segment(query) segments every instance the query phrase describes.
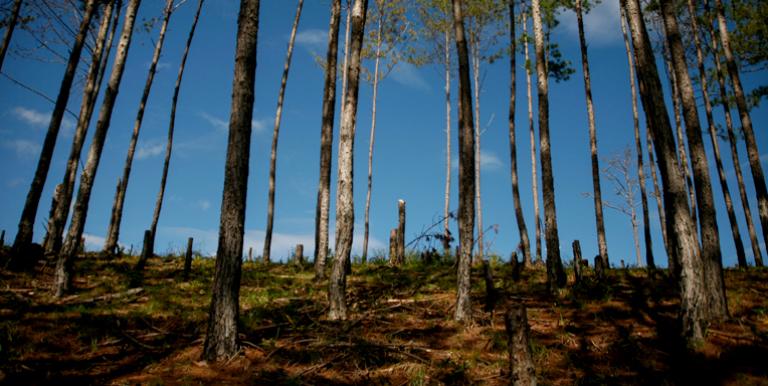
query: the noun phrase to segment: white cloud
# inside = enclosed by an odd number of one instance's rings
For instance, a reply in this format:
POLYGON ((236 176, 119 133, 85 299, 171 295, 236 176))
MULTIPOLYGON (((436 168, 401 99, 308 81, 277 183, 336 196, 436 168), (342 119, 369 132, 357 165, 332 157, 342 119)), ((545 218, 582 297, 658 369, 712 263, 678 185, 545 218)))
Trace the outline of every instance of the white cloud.
POLYGON ((224 120, 217 117, 211 115, 205 112, 199 112, 199 116, 209 123, 210 125, 219 130, 226 131, 228 128, 228 122, 224 120))
MULTIPOLYGON (((36 110, 18 106, 12 110, 13 115, 18 119, 32 126, 39 127, 45 127, 49 125, 51 117, 51 112, 41 112, 36 110)), ((70 130, 74 128, 74 122, 67 117, 62 117, 61 129, 70 130)))
POLYGON ((211 206, 211 204, 209 200, 204 200, 206 199, 202 200, 198 200, 196 204, 197 204, 198 207, 204 211, 207 211, 211 206))
POLYGON ((100 249, 104 246, 106 239, 103 237, 85 233, 84 232, 83 237, 85 240, 85 246, 87 250, 90 246, 90 249, 100 249))
POLYGON ((429 91, 430 89, 428 84, 421 75, 418 69, 413 65, 405 62, 401 62, 393 69, 390 75, 394 81, 402 85, 424 91, 429 91))
POLYGON ((264 132, 267 128, 270 121, 270 119, 253 119, 252 122, 252 130, 256 132, 256 133, 260 133, 264 132))
POLYGON ((32 159, 36 157, 39 153, 41 149, 40 144, 35 142, 21 139, 17 140, 8 140, 3 142, 3 146, 14 150, 16 154, 19 158, 26 159, 32 159))
POLYGON ((15 178, 7 181, 6 181, 5 185, 10 188, 14 188, 20 186, 24 183, 25 180, 22 178, 15 178))
POLYGON ((324 48, 327 44, 328 34, 327 30, 317 29, 308 29, 303 31, 298 32, 296 36, 296 44, 304 47, 311 52, 324 48))
MULTIPOLYGON (((498 157, 495 153, 485 150, 481 150, 480 155, 480 162, 481 170, 486 171, 496 170, 502 167, 503 163, 498 157)), ((451 164, 454 169, 458 169, 458 158, 453 158, 451 164)))
POLYGON ((139 142, 138 148, 136 156, 137 160, 140 160, 157 156, 163 153, 166 145, 156 140, 152 140, 145 142, 139 142))
MULTIPOLYGON (((584 15, 584 24, 585 34, 588 44, 601 45, 607 45, 619 42, 623 39, 621 31, 619 1, 613 0, 609 1, 603 1, 597 5, 588 13, 584 15)), ((560 16, 559 20, 571 38, 578 39, 578 28, 575 11, 565 10, 560 16)))

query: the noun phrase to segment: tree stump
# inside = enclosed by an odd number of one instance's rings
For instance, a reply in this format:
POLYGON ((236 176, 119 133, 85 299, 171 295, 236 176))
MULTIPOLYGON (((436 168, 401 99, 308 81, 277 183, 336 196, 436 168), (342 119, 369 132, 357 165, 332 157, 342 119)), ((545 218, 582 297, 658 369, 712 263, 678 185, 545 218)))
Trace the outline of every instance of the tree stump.
POLYGON ((253 262, 253 247, 249 247, 248 256, 248 261, 253 262))
POLYGON ((397 239, 397 258, 400 264, 405 263, 405 215, 406 217, 405 210, 406 210, 405 205, 406 205, 405 201, 401 199, 402 200, 398 200, 398 216, 397 239))
POLYGON ((512 270, 512 279, 514 282, 518 282, 520 278, 520 274, 522 266, 518 259, 517 253, 516 251, 511 253, 510 259, 510 263, 512 270))
POLYGON ((513 304, 505 315, 505 324, 508 337, 508 349, 510 365, 510 384, 517 385, 536 386, 535 372, 530 345, 529 330, 527 319, 527 315, 525 306, 521 304, 513 304))
POLYGON ((603 260, 601 256, 600 255, 596 255, 594 259, 594 267, 596 275, 598 279, 598 280, 602 280, 604 276, 605 272, 603 265, 603 260))
POLYGON ((184 265, 183 277, 184 281, 188 281, 191 268, 192 258, 193 238, 189 236, 187 243, 187 247, 185 256, 184 265))
POLYGON ((152 250, 151 241, 152 236, 150 230, 145 230, 142 251, 139 260, 135 266, 135 270, 140 272, 145 268, 146 263, 150 256, 152 250))
POLYGON ((395 266, 399 264, 397 257, 398 250, 397 243, 397 229, 393 229, 390 231, 389 250, 389 256, 391 265, 395 266))
POLYGON ((295 261, 293 262, 299 265, 299 266, 303 266, 304 262, 303 250, 304 248, 303 244, 297 244, 295 248, 293 260, 295 261))
POLYGON ((496 302, 498 298, 498 293, 494 285, 494 282, 489 262, 483 258, 482 262, 483 274, 485 282, 486 293, 485 302, 485 306, 484 310, 487 312, 493 312, 496 302))
POLYGON ((581 281, 582 274, 581 267, 582 256, 581 251, 580 244, 579 240, 574 240, 572 244, 573 254, 573 264, 575 280, 574 285, 578 285, 581 281))

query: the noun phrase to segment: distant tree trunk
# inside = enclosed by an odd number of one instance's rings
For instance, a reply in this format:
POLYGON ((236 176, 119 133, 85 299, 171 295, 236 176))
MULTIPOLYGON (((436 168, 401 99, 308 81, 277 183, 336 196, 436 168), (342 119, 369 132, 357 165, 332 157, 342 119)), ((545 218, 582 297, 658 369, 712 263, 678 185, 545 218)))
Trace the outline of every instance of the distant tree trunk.
POLYGON ((509 114, 509 130, 511 177, 513 201, 516 219, 524 257, 523 264, 526 268, 531 266, 530 240, 529 240, 520 198, 518 171, 517 164, 515 115, 516 91, 516 49, 515 22, 514 1, 509 1, 510 23, 510 91, 509 114))
POLYGON ((325 262, 327 258, 329 241, 328 228, 329 224, 330 192, 330 182, 332 151, 334 117, 335 113, 337 57, 341 4, 341 0, 332 0, 330 23, 328 35, 328 47, 326 61, 324 91, 322 107, 320 166, 315 222, 315 244, 314 257, 315 279, 322 279, 325 275, 325 262))
POLYGON ((242 0, 239 12, 232 99, 222 204, 219 235, 211 302, 207 330, 202 357, 206 361, 215 362, 228 359, 237 354, 238 346, 239 290, 240 286, 245 213, 249 168, 250 145, 255 87, 255 79, 260 0, 242 0))
POLYGON ((480 139, 481 133, 480 110, 480 62, 481 60, 478 46, 480 37, 476 36, 472 28, 470 28, 469 39, 469 51, 472 68, 473 81, 474 85, 474 134, 475 138, 474 149, 475 154, 474 158, 475 176, 475 189, 476 211, 477 219, 476 223, 477 227, 477 256, 480 260, 484 259, 483 223, 481 189, 481 148, 480 139))
MULTIPOLYGON (((655 264, 653 252, 648 203, 645 179, 645 170, 643 160, 643 148, 640 134, 639 115, 637 96, 637 90, 635 80, 635 73, 627 27, 626 15, 623 8, 621 8, 621 26, 624 40, 628 63, 633 117, 633 123, 637 160, 638 182, 640 186, 644 233, 646 265, 650 269, 655 269, 655 264)), ((663 216, 663 208, 660 200, 660 196, 657 196, 659 214, 663 216)), ((653 161, 651 158, 650 166, 654 175, 654 186, 657 186, 653 161)), ((661 225, 665 241, 666 239, 666 234, 664 226, 664 221, 662 220, 661 225)), ((649 147, 648 151, 653 152, 649 142, 649 147)))
POLYGON ((12 7, 11 15, 4 37, 3 36, 2 46, 0 46, 0 72, 2 69, 2 67, 7 50, 10 44, 11 39, 17 23, 21 7, 23 0, 14 0, 13 9, 12 7))
POLYGON ((450 28, 446 28, 444 36, 445 41, 444 52, 445 88, 446 120, 446 174, 444 204, 444 237, 443 241, 444 255, 447 256, 450 254, 450 243, 451 239, 450 224, 450 200, 451 178, 451 120, 451 68, 450 45, 451 40, 450 35, 450 28))
MULTIPOLYGON (((122 176, 118 181, 114 200, 113 207, 104 248, 104 252, 109 255, 114 255, 118 243, 124 203, 130 176, 135 149, 142 124, 147 101, 152 87, 157 66, 163 46, 165 36, 170 17, 173 11, 173 0, 167 0, 164 10, 163 19, 146 80, 137 113, 132 134, 129 145, 122 176)), ((149 251, 150 256, 153 251, 149 251)))
POLYGON ((764 244, 768 245, 768 190, 761 164, 760 156, 749 112, 740 78, 737 64, 732 52, 729 33, 727 27, 722 0, 715 0, 715 4, 721 41, 726 60, 726 68, 731 79, 731 83, 741 121, 748 157, 758 202, 758 210, 761 224, 764 244))
POLYGON ((384 11, 382 8, 383 3, 381 0, 377 0, 377 11, 379 14, 377 18, 376 50, 375 52, 372 102, 371 115, 371 127, 369 139, 368 164, 367 185, 367 189, 364 216, 364 232, 362 256, 362 263, 365 264, 367 260, 368 245, 369 237, 369 221, 372 186, 373 157, 374 149, 376 121, 376 107, 378 92, 379 72, 379 68, 381 52, 383 23, 382 22, 384 11))
POLYGON ((167 140, 165 152, 165 156, 161 178, 160 188, 158 194, 155 204, 152 221, 150 228, 153 247, 156 236, 157 227, 162 207, 169 167, 172 150, 173 140, 175 125, 176 110, 181 83, 186 63, 196 28, 202 8, 204 0, 198 0, 198 4, 191 28, 187 39, 184 52, 180 63, 172 100, 167 140))
POLYGON ((472 318, 472 310, 470 293, 470 269, 473 246, 475 205, 475 158, 475 151, 471 96, 472 92, 469 77, 469 63, 467 43, 465 37, 461 0, 452 0, 451 4, 453 17, 453 24, 459 67, 459 192, 459 205, 458 212, 460 251, 458 258, 457 287, 457 298, 454 319, 458 321, 469 322, 472 318))
POLYGON ((529 42, 530 38, 527 32, 527 18, 528 12, 527 10, 522 13, 523 34, 526 40, 524 46, 524 51, 526 75, 527 101, 531 158, 532 178, 532 183, 531 183, 534 208, 535 222, 535 243, 536 250, 535 254, 537 263, 542 261, 542 250, 541 235, 542 231, 539 201, 538 184, 537 168, 536 145, 534 123, 533 117, 531 77, 532 74, 531 63, 529 55, 529 42))
POLYGON ((120 37, 107 88, 104 95, 92 141, 90 146, 86 163, 81 174, 77 197, 73 209, 72 217, 65 241, 57 259, 54 282, 54 297, 61 297, 69 288, 71 283, 72 265, 81 240, 88 210, 89 203, 94 181, 108 130, 110 126, 112 114, 128 55, 136 16, 141 0, 129 0, 120 37))
POLYGON ((728 102, 728 96, 725 83, 725 76, 722 68, 718 45, 718 41, 715 28, 711 27, 714 23, 714 18, 710 20, 709 29, 713 54, 720 95, 722 102, 732 159, 739 189, 740 198, 744 212, 754 258, 755 260, 755 265, 759 267, 763 266, 762 256, 752 216, 748 198, 746 191, 741 167, 738 152, 737 142, 733 127, 733 122, 728 102))
MULTIPOLYGON (((184 263, 183 276, 183 281, 189 281, 189 276, 191 269, 192 260, 192 256, 193 238, 189 236, 187 246, 184 263)), ((202 3, 202 0, 198 3, 202 3)))
POLYGON ((532 11, 536 58, 536 63, 538 91, 539 126, 542 175, 542 186, 544 202, 547 255, 547 281, 549 289, 562 288, 566 283, 566 278, 564 273, 560 256, 558 232, 556 214, 554 186, 549 129, 548 84, 548 75, 545 70, 544 55, 545 49, 541 15, 540 0, 532 0, 532 11))
POLYGON ((34 224, 40 200, 52 159, 59 131, 69 98, 72 84, 92 18, 97 8, 97 0, 88 0, 79 29, 69 56, 67 65, 63 76, 53 112, 51 114, 49 125, 43 144, 33 179, 28 192, 18 226, 18 230, 13 244, 14 256, 22 255, 32 242, 34 224))
POLYGON ((351 15, 351 24, 350 59, 346 67, 348 75, 348 87, 344 96, 344 107, 341 121, 338 158, 338 167, 336 209, 336 232, 335 253, 329 288, 330 311, 327 317, 331 320, 345 320, 347 315, 346 296, 346 277, 345 264, 349 260, 353 239, 354 221, 353 170, 354 143, 358 98, 361 55, 368 2, 367 0, 355 0, 351 15))
POLYGON ((398 217, 397 240, 397 256, 399 263, 405 263, 405 237, 406 215, 406 204, 404 200, 398 200, 398 217))
POLYGON ((102 18, 84 88, 80 111, 69 156, 61 185, 61 195, 54 198, 56 203, 51 205, 51 213, 49 217, 45 242, 43 246, 46 254, 55 254, 59 252, 72 199, 77 171, 82 150, 101 85, 101 81, 105 72, 107 62, 118 22, 122 0, 106 2, 102 18), (111 19, 114 12, 114 20, 111 19), (109 37, 106 36, 109 29, 109 37))
POLYGON ((400 263, 397 257, 398 255, 398 233, 396 228, 390 231, 389 248, 389 254, 390 264, 393 266, 398 266, 400 263))
POLYGON ((638 0, 621 0, 622 7, 626 7, 634 48, 634 55, 640 88, 640 92, 647 120, 653 134, 654 145, 659 156, 658 162, 664 186, 664 201, 666 208, 670 242, 677 252, 681 273, 678 278, 680 284, 682 335, 688 343, 695 344, 703 340, 706 300, 702 273, 703 269, 696 229, 690 214, 684 177, 681 172, 674 157, 675 151, 674 137, 664 100, 657 68, 638 0))
MULTIPOLYGON (((642 266, 642 261, 640 249, 639 234, 639 229, 637 215, 635 207, 636 207, 634 195, 632 194, 627 196, 627 203, 630 209, 630 217, 632 228, 634 245, 635 249, 637 266, 640 267, 642 266)), ((625 184, 629 187, 632 183, 629 170, 624 174, 625 178, 625 184)))
POLYGON ((705 287, 705 297, 710 304, 705 310, 708 320, 719 320, 728 317, 727 302, 722 267, 722 256, 720 246, 720 240, 708 163, 704 146, 700 121, 695 97, 677 21, 671 0, 661 0, 661 9, 679 91, 681 96, 688 142, 694 179, 701 237, 701 247, 703 266, 703 279, 705 287))
POLYGON ((299 0, 298 3, 289 41, 283 72, 281 80, 281 85, 278 97, 272 141, 271 145, 268 193, 267 220, 265 234, 265 239, 263 249, 263 258, 265 262, 269 262, 271 254, 271 245, 273 230, 275 199, 276 169, 276 161, 279 131, 285 93, 291 61, 294 44, 297 30, 303 5, 303 0, 299 0))
POLYGON ((304 261, 303 248, 303 244, 297 244, 294 251, 294 257, 293 255, 294 264, 296 264, 303 267, 304 261))
POLYGON ((595 211, 596 224, 599 252, 605 263, 608 264, 608 253, 604 222, 601 190, 600 183, 600 171, 598 157, 595 117, 592 96, 590 74, 587 50, 587 46, 585 38, 582 13, 582 0, 576 0, 575 7, 577 19, 583 74, 589 126, 590 148, 592 172, 593 192, 595 211))
POLYGON ((708 128, 721 188, 725 203, 734 244, 736 249, 737 259, 739 266, 743 267, 747 266, 746 258, 744 248, 739 229, 722 161, 713 115, 708 88, 708 82, 704 65, 704 57, 699 36, 699 29, 696 12, 692 0, 688 0, 687 2, 691 25, 691 30, 694 40, 701 93, 704 103, 708 128))
POLYGON ((520 304, 514 304, 505 315, 505 324, 508 337, 508 347, 510 366, 510 384, 517 386, 534 386, 537 384, 535 375, 535 371, 530 344, 530 329, 528 325, 526 309, 524 305, 520 304))
MULTIPOLYGON (((151 234, 151 230, 145 230, 143 240, 142 248, 140 256, 138 261, 134 269, 135 272, 141 273, 146 265, 147 262, 152 255, 153 248, 151 234)), ((137 284, 132 286, 138 286, 137 284)))
POLYGON ((581 269, 581 265, 582 257, 580 244, 579 240, 574 240, 572 244, 573 253, 574 281, 574 285, 578 285, 581 281, 582 275, 581 269))

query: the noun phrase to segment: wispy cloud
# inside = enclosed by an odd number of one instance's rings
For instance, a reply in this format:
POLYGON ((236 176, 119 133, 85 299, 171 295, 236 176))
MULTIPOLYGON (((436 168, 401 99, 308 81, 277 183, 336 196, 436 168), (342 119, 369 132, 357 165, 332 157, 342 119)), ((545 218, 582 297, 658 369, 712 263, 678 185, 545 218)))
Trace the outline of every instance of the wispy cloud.
POLYGON ((9 148, 13 150, 19 158, 26 159, 32 159, 36 157, 39 153, 41 148, 39 144, 35 142, 21 139, 15 140, 8 140, 3 142, 3 147, 9 148))
POLYGON ((138 145, 138 149, 136 155, 137 160, 141 160, 157 156, 164 152, 165 144, 157 140, 151 140, 146 142, 140 142, 138 145))
MULTIPOLYGON (((585 34, 589 43, 596 45, 609 45, 621 41, 622 37, 620 23, 620 16, 619 1, 603 1, 598 4, 588 13, 584 17, 584 24, 585 34)), ((574 40, 578 38, 578 27, 575 12, 568 10, 563 12, 559 19, 565 30, 574 40)))
POLYGON ((6 186, 10 188, 14 188, 20 186, 24 183, 25 180, 22 178, 12 178, 14 179, 7 180, 5 183, 6 186))
POLYGON ((296 38, 296 44, 302 46, 311 53, 314 53, 325 48, 327 44, 328 34, 327 30, 317 29, 307 29, 297 33, 296 38))
MULTIPOLYGON (((35 127, 45 127, 49 125, 51 117, 51 112, 41 112, 36 110, 18 106, 11 111, 14 116, 19 120, 35 127)), ((66 130, 70 130, 74 128, 74 122, 70 119, 66 117, 63 117, 61 127, 66 130)))
POLYGON ((258 134, 264 132, 267 128, 271 120, 272 119, 265 118, 263 119, 253 119, 252 122, 252 130, 258 134))
MULTIPOLYGON (((225 120, 204 112, 198 114, 201 118, 207 122, 216 129, 223 131, 227 131, 229 127, 229 122, 225 120)), ((252 130, 257 133, 264 132, 268 126, 270 119, 252 119, 252 130)))
POLYGON ((205 199, 201 200, 198 200, 196 203, 199 208, 204 211, 207 211, 211 206, 211 204, 209 200, 205 199))
MULTIPOLYGON (((486 171, 494 171, 500 169, 503 165, 503 163, 498 156, 494 153, 490 151, 485 150, 481 150, 480 155, 480 162, 481 170, 486 171)), ((458 158, 453 158, 451 164, 452 164, 452 168, 457 169, 458 167, 458 158)))
POLYGON ((419 71, 415 66, 405 62, 401 62, 393 69, 390 75, 394 81, 404 86, 409 87, 423 91, 429 91, 430 87, 419 71))

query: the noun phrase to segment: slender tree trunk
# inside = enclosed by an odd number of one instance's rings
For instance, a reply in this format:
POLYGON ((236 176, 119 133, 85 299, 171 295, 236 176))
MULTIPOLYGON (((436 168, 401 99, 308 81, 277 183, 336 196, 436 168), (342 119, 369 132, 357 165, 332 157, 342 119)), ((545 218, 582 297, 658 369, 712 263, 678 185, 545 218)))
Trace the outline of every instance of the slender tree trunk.
POLYGON ((244 227, 249 167, 250 145, 254 98, 257 45, 260 0, 242 0, 239 13, 231 111, 223 193, 218 244, 207 332, 202 356, 204 360, 215 362, 228 359, 235 355, 238 350, 239 289, 240 285, 244 227))
MULTIPOLYGON (((348 68, 350 36, 351 18, 351 11, 352 7, 351 2, 353 0, 346 0, 346 14, 345 25, 344 48, 344 56, 342 66, 342 89, 341 91, 342 99, 344 98, 347 92, 348 82, 348 68)), ((340 108, 340 120, 344 115, 344 111, 345 107, 343 99, 340 108)))
POLYGON ((714 122, 712 107, 709 96, 708 87, 708 82, 704 65, 704 57, 699 36, 699 29, 696 12, 692 0, 688 0, 687 3, 690 16, 691 26, 691 31, 694 39, 699 75, 700 89, 705 108, 707 123, 716 166, 720 184, 725 203, 734 244, 736 249, 738 265, 742 267, 747 267, 745 252, 738 225, 723 165, 714 122))
POLYGON ((78 32, 76 36, 60 86, 59 92, 56 100, 33 179, 27 195, 18 226, 18 230, 13 244, 14 256, 22 255, 32 241, 34 224, 40 200, 52 159, 59 131, 69 98, 72 84, 92 18, 97 8, 97 0, 88 0, 78 32))
POLYGON ((711 27, 714 23, 714 20, 710 20, 710 26, 709 30, 712 44, 712 49, 716 71, 716 77, 718 81, 719 90, 721 98, 732 159, 737 180, 737 183, 744 213, 756 266, 763 266, 762 256, 752 216, 748 198, 746 191, 741 167, 738 152, 737 142, 733 127, 733 121, 729 107, 724 74, 721 64, 717 38, 715 29, 711 27))
POLYGON ((133 29, 137 13, 141 0, 130 0, 127 7, 122 29, 107 88, 104 95, 92 141, 90 146, 86 163, 81 174, 77 197, 74 205, 72 217, 65 241, 57 259, 54 282, 54 295, 59 297, 69 290, 71 282, 72 266, 82 237, 94 181, 108 130, 129 51, 133 29))
MULTIPOLYGON (((203 5, 205 0, 198 0, 198 4, 191 28, 187 39, 184 52, 180 63, 172 100, 165 155, 161 180, 160 187, 154 208, 151 226, 150 225, 151 237, 151 245, 154 246, 154 242, 156 237, 157 227, 162 207, 172 150, 177 103, 186 62, 189 54, 192 42, 203 5)), ((189 246, 191 247, 191 237, 189 246)))
POLYGON ((450 45, 451 40, 450 35, 450 28, 447 28, 444 35, 445 42, 444 51, 445 88, 446 122, 446 174, 444 204, 444 237, 443 241, 444 253, 446 257, 450 254, 450 242, 452 238, 450 230, 450 199, 451 177, 451 92, 451 78, 450 74, 451 68, 450 45))
POLYGON ((740 117, 750 166, 758 202, 758 209, 762 230, 763 241, 768 246, 768 190, 761 164, 760 156, 749 112, 739 74, 737 64, 731 49, 730 38, 725 17, 723 4, 721 0, 715 0, 720 38, 726 61, 726 66, 730 79, 740 117))
MULTIPOLYGON (((643 160, 643 150, 640 133, 639 117, 637 95, 637 89, 635 81, 635 72, 627 28, 627 24, 626 15, 623 8, 621 8, 621 25, 627 57, 629 72, 630 88, 632 95, 632 99, 633 125, 637 158, 638 182, 640 186, 644 233, 646 264, 649 269, 655 269, 655 265, 650 227, 649 211, 645 179, 645 170, 643 160)), ((655 171, 651 153, 650 140, 648 140, 648 150, 651 157, 650 166, 654 175, 654 186, 658 189, 655 175, 655 171)), ((661 203, 660 196, 657 191, 658 212, 663 216, 663 208, 661 203)), ((660 224, 666 245, 666 233, 663 219, 660 224)))
MULTIPOLYGON (((635 249, 637 266, 640 267, 643 265, 640 251, 639 230, 634 193, 632 186, 634 183, 631 178, 630 173, 630 163, 626 162, 626 172, 624 173, 625 180, 624 182, 628 190, 627 203, 630 209, 630 217, 633 235, 633 240, 635 249)), ((627 161, 630 159, 627 156, 627 161)), ((623 259, 622 264, 623 266, 623 259)))
POLYGON ((6 53, 11 41, 13 33, 17 24, 20 11, 23 0, 14 0, 13 8, 12 8, 10 21, 9 22, 2 42, 2 46, 0 46, 0 70, 1 72, 6 53))
POLYGON ((582 0, 576 0, 575 7, 577 19, 582 65, 588 117, 589 129, 593 190, 596 224, 599 252, 606 266, 608 266, 608 253, 603 213, 603 209, 600 182, 600 173, 598 157, 595 117, 592 96, 590 74, 586 41, 584 31, 582 12, 582 0))
POLYGON ((384 12, 382 8, 383 3, 381 0, 377 0, 377 10, 378 14, 375 58, 371 115, 371 127, 369 139, 367 188, 364 218, 364 232, 362 256, 362 263, 365 264, 367 260, 367 255, 369 235, 369 220, 372 185, 373 157, 375 136, 376 120, 376 106, 378 93, 379 69, 381 51, 383 26, 382 19, 384 16, 384 12))
POLYGON ((536 57, 537 82, 538 86, 539 125, 542 177, 542 186, 544 202, 547 255, 547 281, 549 289, 561 288, 567 283, 560 256, 558 232, 556 214, 554 185, 549 128, 548 83, 548 75, 545 70, 544 55, 545 49, 541 15, 540 0, 532 0, 532 8, 536 57))
POLYGON ((516 92, 516 49, 515 22, 514 1, 509 1, 510 23, 510 91, 509 114, 509 132, 511 171, 511 175, 513 202, 520 239, 524 257, 523 264, 526 268, 531 266, 531 262, 530 243, 524 218, 521 204, 517 163, 515 114, 516 92))
POLYGON ((325 276, 325 262, 328 253, 329 237, 328 232, 330 200, 330 182, 332 151, 334 117, 335 113, 337 57, 339 28, 341 8, 341 0, 332 0, 327 52, 324 91, 322 109, 320 167, 315 222, 315 245, 314 258, 315 278, 319 280, 325 276))
POLYGON ((303 0, 299 0, 291 32, 281 81, 281 85, 278 98, 273 135, 271 146, 269 183, 267 215, 267 219, 263 252, 263 258, 266 263, 270 261, 274 214, 275 200, 276 166, 276 161, 279 131, 285 93, 291 61, 294 44, 297 30, 303 5, 303 0))
POLYGON ((349 260, 353 241, 354 219, 353 172, 354 143, 358 98, 361 55, 367 11, 368 0, 355 0, 351 15, 351 36, 350 57, 346 69, 348 76, 348 87, 344 96, 344 107, 341 121, 338 160, 337 192, 336 205, 336 232, 335 253, 329 288, 330 308, 328 318, 332 320, 339 320, 346 319, 347 314, 346 297, 346 277, 345 264, 349 260))
POLYGON ((710 320, 718 320, 728 316, 727 302, 722 267, 722 256, 720 246, 720 240, 708 163, 704 146, 700 121, 693 88, 685 57, 685 53, 676 18, 671 0, 661 0, 661 10, 664 21, 667 38, 670 48, 671 57, 683 106, 686 131, 691 158, 701 235, 701 248, 703 264, 703 279, 706 292, 705 297, 710 304, 704 311, 710 320))
POLYGON ((536 250, 535 254, 537 263, 542 261, 542 248, 541 237, 542 231, 538 187, 536 147, 535 133, 533 115, 531 77, 532 73, 531 62, 529 55, 529 36, 527 32, 527 20, 528 12, 527 10, 522 14, 523 33, 525 37, 524 52, 526 72, 527 103, 530 143, 531 164, 532 172, 532 180, 531 184, 535 219, 535 244, 536 250))
POLYGON ((480 139, 481 133, 480 110, 480 67, 479 38, 470 27, 469 40, 469 50, 472 67, 472 71, 474 87, 474 120, 475 124, 474 131, 475 141, 474 148, 475 156, 474 160, 475 174, 475 192, 477 223, 477 256, 481 262, 484 258, 484 243, 483 234, 484 230, 483 225, 481 189, 481 148, 480 139))
POLYGON ((459 66, 459 202, 458 214, 460 247, 458 259, 457 286, 457 299, 454 320, 467 322, 472 320, 472 308, 470 294, 470 275, 474 230, 475 201, 474 197, 475 189, 475 153, 474 134, 471 97, 472 93, 469 76, 469 63, 467 43, 465 37, 461 0, 451 0, 453 19, 454 36, 457 47, 457 55, 459 66))
POLYGON ((80 157, 100 89, 108 58, 111 50, 113 38, 117 27, 122 0, 107 2, 97 37, 85 86, 76 128, 69 156, 61 185, 62 189, 60 197, 54 197, 55 203, 51 209, 44 246, 45 254, 57 254, 60 249, 74 189, 80 157), (114 12, 114 20, 111 19, 114 12), (106 36, 109 29, 109 37, 106 36))
MULTIPOLYGON (((153 83, 157 66, 163 46, 165 36, 170 18, 173 11, 173 0, 167 0, 164 10, 164 15, 150 66, 137 113, 131 138, 129 144, 128 150, 122 176, 118 181, 114 200, 113 207, 104 248, 104 252, 108 255, 114 255, 118 243, 124 203, 130 176, 135 150, 143 120, 145 109, 153 83)), ((149 256, 153 254, 153 245, 150 244, 149 256)))
POLYGON ((695 225, 692 220, 689 208, 685 180, 674 156, 675 152, 674 136, 663 97, 661 84, 653 53, 641 11, 639 0, 621 0, 621 6, 625 7, 629 20, 634 49, 634 57, 638 74, 640 93, 649 127, 653 133, 654 146, 659 156, 658 162, 664 187, 664 201, 667 212, 666 220, 670 231, 668 235, 679 259, 681 273, 679 277, 681 304, 682 335, 692 345, 702 341, 706 316, 704 310, 706 303, 702 273, 703 269, 695 225))

